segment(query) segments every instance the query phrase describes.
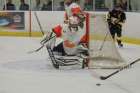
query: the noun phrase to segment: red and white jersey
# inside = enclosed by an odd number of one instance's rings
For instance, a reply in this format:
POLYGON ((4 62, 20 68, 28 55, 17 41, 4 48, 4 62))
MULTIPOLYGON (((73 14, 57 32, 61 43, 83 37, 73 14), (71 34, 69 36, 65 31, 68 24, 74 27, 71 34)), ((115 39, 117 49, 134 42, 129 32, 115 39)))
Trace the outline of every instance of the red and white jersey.
POLYGON ((70 29, 72 30, 69 29, 68 24, 63 24, 65 25, 57 25, 57 26, 53 28, 53 32, 55 33, 57 37, 61 37, 63 39, 63 43, 64 49, 67 54, 72 55, 77 53, 77 49, 80 42, 83 42, 80 40, 82 40, 85 34, 85 31, 79 27, 77 32, 76 30, 75 32, 75 29, 70 29))

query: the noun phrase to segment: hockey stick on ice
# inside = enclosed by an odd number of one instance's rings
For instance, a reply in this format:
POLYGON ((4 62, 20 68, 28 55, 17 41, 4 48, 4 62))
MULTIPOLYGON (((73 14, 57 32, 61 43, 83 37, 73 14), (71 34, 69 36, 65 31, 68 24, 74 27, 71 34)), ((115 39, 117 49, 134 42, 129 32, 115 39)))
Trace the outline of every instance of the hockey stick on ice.
MULTIPOLYGON (((41 25, 38 17, 36 12, 34 12, 34 14, 36 18, 38 24, 40 28, 42 35, 44 35, 44 32, 41 25)), ((43 45, 38 48, 34 50, 27 52, 30 54, 31 53, 38 52, 40 50, 45 46, 43 45)))
MULTIPOLYGON (((42 49, 45 45, 46 44, 42 44, 40 47, 34 50, 28 52, 29 54, 32 53, 37 52, 42 49)), ((51 36, 48 40, 44 41, 47 42, 55 37, 54 35, 52 38, 51 36)))
POLYGON ((31 53, 37 52, 43 48, 45 46, 43 45, 38 48, 34 50, 28 52, 26 52, 30 54, 31 53))
MULTIPOLYGON (((35 11, 34 14, 36 18, 38 24, 40 28, 42 35, 44 35, 44 32, 42 28, 38 17, 35 11)), ((28 52, 26 52, 30 54, 31 53, 37 52, 43 48, 45 46, 43 45, 38 48, 34 50, 28 52)))
POLYGON ((140 58, 137 59, 133 61, 127 65, 123 67, 112 73, 106 76, 100 76, 101 81, 102 80, 105 80, 116 74, 125 69, 131 66, 137 62, 139 62, 140 60, 140 58))
MULTIPOLYGON (((45 40, 44 45, 43 43, 40 47, 34 50, 28 52, 28 53, 32 53, 37 52, 42 49, 45 45, 44 46, 45 43, 54 38, 55 36, 52 36, 52 33, 51 36, 53 37, 48 38, 50 39, 45 39, 45 40)), ((34 14, 37 20, 37 22, 39 26, 40 30, 42 33, 42 35, 44 35, 44 31, 43 30, 40 22, 36 12, 34 12, 34 14)))

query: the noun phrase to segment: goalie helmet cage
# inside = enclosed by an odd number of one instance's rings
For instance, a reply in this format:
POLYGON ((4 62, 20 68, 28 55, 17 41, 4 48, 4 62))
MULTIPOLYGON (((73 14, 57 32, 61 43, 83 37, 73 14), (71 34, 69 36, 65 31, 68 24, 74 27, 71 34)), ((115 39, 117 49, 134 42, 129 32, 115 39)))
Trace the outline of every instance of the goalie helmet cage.
POLYGON ((107 68, 105 69, 112 68, 118 68, 122 67, 127 64, 126 63, 122 57, 121 56, 118 50, 117 49, 117 48, 114 41, 113 40, 109 31, 108 25, 106 19, 106 14, 100 13, 95 14, 90 12, 91 13, 87 13, 86 25, 86 29, 89 36, 88 38, 89 38, 88 44, 89 50, 89 60, 88 67, 91 68, 107 68))

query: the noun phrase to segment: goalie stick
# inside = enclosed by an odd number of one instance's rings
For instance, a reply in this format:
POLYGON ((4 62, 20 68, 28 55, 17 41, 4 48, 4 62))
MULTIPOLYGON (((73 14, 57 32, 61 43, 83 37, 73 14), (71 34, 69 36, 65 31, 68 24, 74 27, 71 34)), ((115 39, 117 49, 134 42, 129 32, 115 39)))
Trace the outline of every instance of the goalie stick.
MULTIPOLYGON (((37 52, 42 49, 45 45, 46 44, 42 44, 40 47, 34 50, 28 52, 29 54, 32 53, 37 52)), ((45 43, 54 38, 56 36, 52 36, 54 37, 50 37, 47 41, 46 39, 45 43)))
POLYGON ((140 60, 140 58, 137 59, 133 61, 127 65, 123 67, 112 73, 107 76, 100 76, 101 81, 102 80, 105 80, 114 75, 127 68, 131 66, 137 62, 139 62, 140 60))
MULTIPOLYGON (((28 52, 29 54, 32 53, 37 52, 42 49, 45 45, 45 43, 54 38, 56 36, 52 36, 52 34, 51 32, 50 38, 46 39, 43 41, 41 41, 44 42, 40 47, 34 50, 28 52)), ((37 20, 37 22, 39 26, 40 30, 43 36, 44 34, 44 32, 38 17, 36 12, 34 12, 34 14, 37 20)), ((41 43, 41 42, 40 42, 40 43, 41 43)))
POLYGON ((32 53, 37 52, 43 48, 45 46, 43 45, 38 48, 34 50, 27 52, 28 54, 32 53))

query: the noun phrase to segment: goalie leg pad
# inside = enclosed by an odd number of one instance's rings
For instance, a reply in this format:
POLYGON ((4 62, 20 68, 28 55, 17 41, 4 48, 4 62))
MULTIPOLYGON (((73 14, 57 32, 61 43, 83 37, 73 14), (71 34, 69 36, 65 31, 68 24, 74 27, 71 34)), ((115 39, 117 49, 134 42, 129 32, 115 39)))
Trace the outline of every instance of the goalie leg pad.
POLYGON ((53 48, 53 52, 58 52, 62 54, 62 56, 66 55, 63 45, 63 43, 61 43, 59 44, 53 48))

